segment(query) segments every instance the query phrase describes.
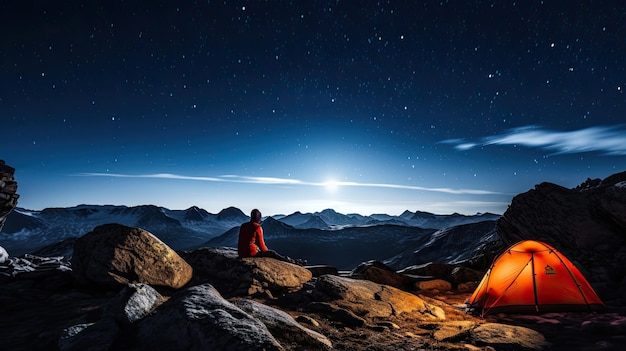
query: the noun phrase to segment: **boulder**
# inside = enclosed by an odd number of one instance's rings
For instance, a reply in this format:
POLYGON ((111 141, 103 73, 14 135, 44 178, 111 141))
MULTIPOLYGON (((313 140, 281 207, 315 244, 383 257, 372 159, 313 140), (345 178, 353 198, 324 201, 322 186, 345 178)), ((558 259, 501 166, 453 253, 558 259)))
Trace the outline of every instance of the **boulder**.
POLYGON ((16 207, 19 196, 16 192, 17 190, 17 183, 14 179, 14 175, 15 169, 6 164, 4 160, 0 160, 0 231, 1 231, 7 217, 12 210, 16 207))
POLYGON ((356 267, 351 273, 350 277, 360 279, 364 279, 378 283, 395 287, 401 289, 409 285, 410 280, 407 276, 396 273, 393 269, 379 261, 367 261, 356 267))
POLYGON ((22 279, 32 279, 50 276, 54 276, 59 272, 71 272, 70 263, 64 260, 63 257, 42 257, 29 254, 26 254, 22 257, 16 257, 7 259, 0 267, 0 275, 6 279, 10 277, 22 279))
POLYGON ((460 284, 470 282, 480 282, 482 279, 485 273, 484 271, 480 271, 465 267, 458 266, 454 268, 450 274, 450 278, 451 277, 454 284, 460 284))
POLYGON ((140 350, 183 350, 187 351, 204 350, 267 350, 284 350, 265 325, 222 297, 216 289, 209 284, 205 284, 183 289, 175 294, 152 314, 138 323, 137 330, 137 339, 140 350))
POLYGON ((435 279, 431 280, 423 281, 416 283, 416 288, 420 290, 430 290, 445 291, 449 291, 453 288, 452 287, 451 283, 442 279, 435 279))
POLYGON ((314 265, 305 267, 312 273, 313 277, 318 277, 322 275, 328 274, 335 275, 339 275, 339 272, 337 268, 333 266, 325 265, 314 265))
POLYGON ((338 306, 332 303, 324 302, 312 302, 307 305, 308 310, 322 313, 335 322, 341 323, 349 327, 362 327, 367 325, 367 321, 350 310, 338 306))
POLYGON ((138 283, 136 284, 130 284, 121 290, 113 300, 109 304, 106 309, 107 315, 110 315, 120 326, 128 326, 140 320, 148 315, 167 299, 149 285, 138 283))
POLYGON ((301 349, 324 350, 328 350, 332 349, 332 344, 330 340, 323 335, 307 328, 298 323, 295 319, 285 312, 257 302, 252 300, 244 299, 240 299, 232 302, 237 306, 255 318, 263 322, 268 329, 275 338, 284 345, 296 344, 301 349))
POLYGON ((8 261, 9 257, 9 255, 7 251, 1 246, 0 247, 0 264, 3 264, 8 261))
POLYGON ((476 345, 487 345, 493 347, 498 350, 542 350, 548 348, 549 344, 541 333, 531 329, 524 327, 495 323, 486 323, 476 327, 470 331, 471 337, 476 345))
POLYGON ((58 344, 59 351, 104 351, 111 350, 114 342, 121 330, 112 318, 105 318, 95 323, 83 323, 71 326, 62 330, 58 344))
POLYGON ((152 234, 142 229, 129 227, 118 224, 106 224, 97 227, 92 231, 75 241, 74 253, 71 261, 75 276, 80 282, 97 284, 108 286, 131 283, 139 283, 176 288, 182 288, 192 277, 192 268, 174 251, 152 234))
POLYGON ((476 323, 472 321, 450 321, 439 325, 433 334, 433 338, 438 341, 449 341, 458 340, 463 338, 468 334, 470 330, 476 326, 476 323))
POLYGON ((453 270, 457 266, 450 264, 429 262, 424 264, 409 266, 397 272, 399 273, 420 276, 428 277, 441 278, 447 277, 453 270))
POLYGON ((349 278, 329 275, 325 275, 317 279, 315 292, 324 296, 338 306, 354 312, 356 315, 368 318, 375 317, 389 317, 393 315, 398 316, 404 313, 416 314, 424 318, 445 319, 445 313, 441 308, 428 303, 417 296, 393 287, 364 280, 357 280, 349 278))
POLYGON ((457 292, 462 293, 472 293, 478 287, 478 283, 476 282, 465 282, 467 283, 462 283, 457 286, 457 292))
POLYGON ((63 351, 81 351, 85 350, 94 351, 115 349, 113 346, 120 335, 132 329, 132 324, 139 321, 155 310, 160 304, 164 302, 165 298, 149 285, 141 284, 132 284, 122 289, 105 307, 103 316, 95 322, 86 322, 73 325, 62 330, 58 343, 59 349, 63 351))
POLYGON ((215 287, 225 296, 231 297, 236 296, 248 296, 267 293, 276 295, 298 290, 308 281, 312 279, 312 273, 306 268, 294 264, 267 257, 251 258, 239 258, 236 249, 227 247, 208 247, 189 252, 180 253, 194 269, 194 277, 193 284, 210 283, 215 287))

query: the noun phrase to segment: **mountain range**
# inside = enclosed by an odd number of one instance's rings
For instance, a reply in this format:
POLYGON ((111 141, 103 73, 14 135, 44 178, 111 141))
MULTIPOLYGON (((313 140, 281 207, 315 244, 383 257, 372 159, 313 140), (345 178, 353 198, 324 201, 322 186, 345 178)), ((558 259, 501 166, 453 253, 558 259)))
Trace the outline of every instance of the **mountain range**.
MULTIPOLYGON (((448 240, 441 233, 456 232, 480 232, 471 238, 488 236, 500 215, 489 213, 468 216, 459 214, 441 215, 424 212, 405 212, 398 216, 375 214, 368 216, 356 214, 340 214, 330 208, 320 212, 310 213, 295 212, 289 215, 276 215, 264 218, 263 225, 266 242, 271 249, 293 257, 305 258, 312 264, 324 264, 333 265, 341 269, 350 269, 364 260, 387 260, 392 266, 419 262, 404 258, 413 256, 405 250, 418 251, 433 245, 438 238, 448 240)), ((238 227, 250 218, 239 209, 229 206, 215 215, 197 207, 191 207, 185 210, 175 210, 149 205, 131 207, 107 205, 81 205, 67 208, 49 208, 39 211, 35 211, 17 207, 8 217, 0 235, 0 244, 13 256, 36 252, 52 245, 66 249, 56 252, 71 256, 72 240, 93 230, 96 226, 108 223, 116 223, 142 228, 152 233, 175 250, 191 250, 205 246, 225 246, 236 247, 238 227), (56 243, 70 241, 65 247, 56 243)), ((458 248, 467 251, 468 246, 458 248)), ((56 251, 48 249, 48 254, 56 251)))

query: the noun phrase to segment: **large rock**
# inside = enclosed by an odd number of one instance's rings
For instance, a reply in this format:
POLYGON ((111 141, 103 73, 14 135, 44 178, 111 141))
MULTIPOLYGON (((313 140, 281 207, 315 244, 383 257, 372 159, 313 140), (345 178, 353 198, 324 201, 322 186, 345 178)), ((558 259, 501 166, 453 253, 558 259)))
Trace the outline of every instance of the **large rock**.
POLYGON ((442 292, 444 291, 448 291, 452 289, 452 285, 448 281, 441 279, 435 279, 431 280, 421 281, 417 283, 416 284, 416 288, 420 290, 434 290, 442 292))
POLYGON ((312 278, 312 273, 304 267, 270 258, 239 258, 236 249, 225 247, 209 247, 182 254, 185 259, 194 268, 194 277, 193 284, 209 283, 216 287, 224 296, 247 296, 266 293, 275 295, 298 290, 308 281, 312 278))
POLYGON ((386 285, 392 286, 401 289, 409 286, 410 280, 407 276, 397 273, 390 267, 379 261, 372 260, 362 263, 354 269, 352 271, 350 277, 358 279, 363 279, 386 285))
POLYGON ((106 315, 111 317, 120 325, 125 327, 131 325, 147 316, 166 300, 158 291, 149 285, 140 283, 138 284, 130 284, 119 292, 117 296, 109 304, 106 309, 106 315))
POLYGON ((141 350, 166 350, 170 351, 183 350, 187 351, 204 350, 284 350, 262 322, 256 319, 223 298, 215 288, 208 284, 187 288, 176 293, 153 314, 147 317, 138 324, 137 333, 138 343, 141 350))
POLYGON ((249 299, 240 299, 232 302, 237 306, 252 316, 258 319, 265 324, 273 336, 283 344, 286 345, 296 344, 301 349, 324 350, 332 349, 332 344, 330 340, 323 335, 314 331, 304 327, 288 314, 282 311, 249 299))
POLYGON ((9 255, 7 251, 1 246, 0 247, 0 264, 3 264, 8 261, 9 255))
POLYGON ((542 350, 548 348, 549 343, 547 343, 543 334, 531 329, 523 327, 494 323, 485 323, 471 330, 470 333, 473 340, 477 345, 488 345, 500 350, 542 350))
POLYGON ((457 340, 462 339, 470 330, 476 326, 476 322, 472 321, 451 321, 446 323, 443 323, 437 327, 433 334, 433 338, 438 341, 442 341, 457 340))
POLYGON ((445 319, 445 313, 440 307, 429 304, 417 296, 393 287, 364 280, 357 280, 338 276, 326 275, 319 278, 316 283, 316 292, 324 296, 335 304, 365 318, 398 316, 404 313, 416 314, 422 317, 433 319, 445 319))
MULTIPOLYGON (((63 260, 63 257, 43 257, 27 254, 22 257, 8 258, 5 262, 0 265, 0 281, 10 280, 11 278, 26 279, 34 279, 49 276, 53 276, 60 272, 72 272, 69 262, 63 260)), ((2 253, 0 249, 0 251, 0 256, 2 253)))
POLYGON ((6 218, 12 210, 16 207, 19 196, 16 192, 17 190, 17 183, 14 179, 14 175, 15 169, 7 165, 4 160, 0 160, 0 232, 2 229, 6 218))
POLYGON ((508 209, 499 220, 497 226, 498 233, 504 242, 510 245, 522 240, 531 239, 543 241, 553 246, 573 261, 582 265, 584 274, 603 300, 609 299, 622 305, 626 304, 626 280, 626 193, 626 171, 611 176, 603 180, 589 180, 573 190, 549 183, 538 184, 534 189, 514 197, 508 209))
POLYGON ((438 263, 430 262, 424 264, 411 266, 401 269, 398 273, 426 278, 443 278, 449 275, 457 266, 452 264, 442 263, 438 263))
POLYGON ((76 241, 72 261, 72 266, 76 277, 80 282, 107 285, 113 285, 131 283, 139 283, 176 288, 182 288, 192 277, 192 268, 178 254, 149 232, 138 228, 133 228, 118 224, 107 224, 99 226, 76 241))
POLYGON ((114 342, 120 332, 120 328, 112 318, 105 318, 95 323, 82 323, 65 328, 61 333, 58 343, 58 349, 61 351, 104 351, 111 350, 114 342))

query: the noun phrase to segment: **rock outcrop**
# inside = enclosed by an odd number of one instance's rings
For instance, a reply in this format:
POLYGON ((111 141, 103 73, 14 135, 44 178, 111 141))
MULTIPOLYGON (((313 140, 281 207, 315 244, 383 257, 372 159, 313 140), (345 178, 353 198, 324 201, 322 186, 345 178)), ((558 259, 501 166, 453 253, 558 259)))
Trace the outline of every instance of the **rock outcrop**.
POLYGON ((247 313, 263 322, 274 337, 282 344, 290 345, 291 344, 297 344, 301 349, 324 350, 328 350, 332 349, 332 343, 326 336, 305 327, 299 323, 287 313, 250 299, 239 299, 232 302, 247 313))
POLYGON ((9 257, 9 255, 7 251, 2 247, 0 245, 0 264, 3 264, 8 261, 9 257))
POLYGON ((574 262, 582 265, 584 274, 603 300, 619 305, 626 306, 626 171, 611 176, 603 180, 588 180, 577 188, 569 189, 550 183, 539 184, 534 189, 514 197, 510 206, 497 223, 498 234, 506 244, 511 245, 521 240, 530 239, 543 241, 553 246, 574 262))
POLYGON ((373 261, 368 261, 361 264, 351 271, 350 276, 356 278, 363 279, 378 283, 395 287, 400 289, 409 288, 411 280, 406 275, 400 274, 388 266, 381 262, 372 260, 373 261))
POLYGON ((17 193, 17 183, 14 178, 15 169, 7 165, 4 160, 0 160, 0 231, 1 231, 7 216, 16 206, 19 196, 17 193))
POLYGON ((470 335, 477 345, 488 345, 500 350, 540 350, 548 347, 549 345, 542 334, 534 330, 528 328, 497 323, 485 323, 471 330, 470 335))
MULTIPOLYGON (((400 349, 479 350, 501 349, 542 350, 549 344, 538 330, 559 322, 565 316, 556 316, 549 320, 542 317, 515 320, 516 326, 501 322, 511 318, 494 316, 487 320, 468 315, 458 306, 470 293, 457 295, 454 289, 448 291, 422 290, 419 295, 368 279, 387 280, 384 266, 370 262, 355 272, 356 279, 330 274, 312 278, 308 269, 269 258, 238 259, 233 248, 207 248, 180 254, 193 260, 194 276, 184 287, 174 290, 170 274, 159 275, 147 274, 153 283, 120 283, 129 280, 143 280, 143 273, 124 273, 100 262, 97 270, 81 268, 81 274, 70 273, 70 265, 65 263, 65 269, 43 269, 36 273, 9 275, 0 285, 0 345, 9 350, 194 350, 209 349, 242 350, 329 350, 333 349, 372 350, 400 349), (243 295, 225 298, 221 291, 206 280, 215 281, 230 294, 236 292, 243 295), (103 281, 108 272, 113 272, 117 278, 103 281), (83 279, 85 274, 95 274, 99 279, 83 279), (367 273, 374 266, 376 274, 367 273), (134 274, 137 279, 127 279, 134 274)), ((552 339, 576 347, 581 341, 571 341, 572 336, 581 335, 587 345, 610 345, 606 349, 619 349, 624 331, 623 316, 613 313, 594 318, 566 316, 575 320, 548 330, 552 339)), ((124 247, 125 240, 115 241, 108 235, 143 231, 136 228, 117 228, 118 230, 94 230, 102 236, 86 240, 102 243, 100 250, 87 245, 75 251, 82 258, 88 248, 102 262, 113 262, 116 256, 111 254, 104 260, 105 253, 124 247)), ((126 260, 125 272, 143 272, 148 257, 154 262, 167 259, 169 250, 161 251, 161 258, 150 248, 162 246, 153 243, 133 252, 134 260, 126 260)), ((456 267, 431 266, 429 279, 435 283, 439 277, 435 272, 451 277, 456 267)), ((48 267, 58 260, 37 257, 20 258, 48 267)))
POLYGON ((159 308, 158 312, 147 317, 138 324, 137 338, 142 350, 242 350, 285 350, 272 335, 265 325, 222 297, 217 290, 208 284, 204 284, 191 287, 178 292, 159 308))
POLYGON ((399 316, 404 313, 417 315, 434 320, 445 320, 445 312, 440 308, 426 302, 417 296, 393 287, 365 280, 358 280, 344 277, 325 275, 317 279, 314 293, 323 296, 320 300, 329 302, 339 307, 349 311, 360 317, 367 318, 399 316))
POLYGON ((174 251, 152 234, 139 228, 133 228, 117 224, 106 224, 95 228, 92 232, 87 233, 75 242, 72 264, 75 276, 79 281, 108 286, 131 283, 141 283, 176 288, 180 288, 192 279, 192 267, 174 251))
POLYGON ((70 263, 64 260, 64 258, 60 256, 54 257, 44 257, 26 254, 24 257, 9 257, 4 250, 0 246, 0 282, 9 281, 13 278, 26 279, 47 276, 56 271, 60 271, 71 272, 70 263))
POLYGON ((192 252, 181 252, 182 257, 194 268, 194 276, 192 284, 210 283, 218 289, 226 297, 238 296, 265 295, 272 296, 298 290, 308 281, 312 278, 312 273, 304 267, 270 258, 239 258, 236 249, 225 247, 211 247, 196 250, 192 252))

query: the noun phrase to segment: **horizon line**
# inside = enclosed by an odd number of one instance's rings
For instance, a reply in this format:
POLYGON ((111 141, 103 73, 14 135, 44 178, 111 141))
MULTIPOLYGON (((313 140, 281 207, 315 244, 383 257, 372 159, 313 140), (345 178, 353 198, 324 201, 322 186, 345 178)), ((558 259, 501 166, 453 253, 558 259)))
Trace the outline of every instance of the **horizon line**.
POLYGON ((101 173, 86 172, 71 174, 71 176, 98 177, 129 178, 141 178, 200 181, 211 182, 240 183, 270 185, 288 185, 303 186, 326 187, 368 187, 398 189, 435 192, 459 195, 513 195, 507 193, 475 189, 457 189, 441 187, 433 187, 433 188, 417 186, 383 183, 364 183, 340 181, 311 182, 294 179, 271 177, 257 177, 234 175, 223 175, 215 177, 195 176, 178 175, 167 173, 141 174, 101 173))

